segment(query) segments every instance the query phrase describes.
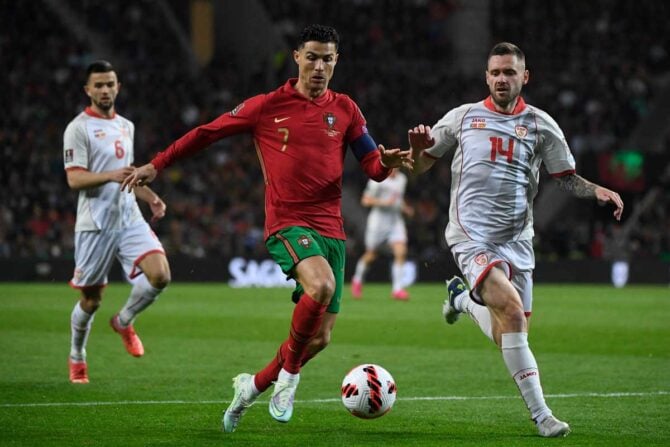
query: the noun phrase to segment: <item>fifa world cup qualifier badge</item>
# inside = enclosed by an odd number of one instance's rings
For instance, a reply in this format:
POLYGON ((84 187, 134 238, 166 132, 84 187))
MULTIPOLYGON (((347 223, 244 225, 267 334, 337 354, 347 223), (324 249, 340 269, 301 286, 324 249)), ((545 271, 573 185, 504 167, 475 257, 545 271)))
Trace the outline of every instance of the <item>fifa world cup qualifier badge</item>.
POLYGON ((309 248, 311 245, 311 241, 308 236, 304 235, 301 235, 297 240, 298 244, 302 247, 305 248, 309 248))

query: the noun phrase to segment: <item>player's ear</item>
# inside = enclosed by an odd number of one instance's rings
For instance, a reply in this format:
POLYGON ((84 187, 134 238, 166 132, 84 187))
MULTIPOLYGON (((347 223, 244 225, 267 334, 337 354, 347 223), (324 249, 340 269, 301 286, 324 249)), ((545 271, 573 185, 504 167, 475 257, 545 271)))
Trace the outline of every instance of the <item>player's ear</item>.
POLYGON ((524 73, 523 85, 526 85, 528 83, 529 79, 529 70, 525 70, 524 73))
POLYGON ((300 53, 298 50, 293 50, 293 58, 295 63, 299 65, 300 53))

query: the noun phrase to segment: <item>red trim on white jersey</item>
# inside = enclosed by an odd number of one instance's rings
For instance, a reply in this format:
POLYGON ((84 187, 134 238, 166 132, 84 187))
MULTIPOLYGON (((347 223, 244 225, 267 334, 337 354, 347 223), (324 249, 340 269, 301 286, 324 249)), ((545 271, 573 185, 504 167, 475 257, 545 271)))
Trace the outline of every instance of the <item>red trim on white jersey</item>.
MULTIPOLYGON (((466 237, 473 240, 464 226, 462 225, 460 217, 460 187, 462 183, 463 179, 464 155, 462 155, 460 165, 460 171, 457 190, 456 197, 456 213, 458 224, 461 228, 466 237)), ((463 115, 460 125, 459 142, 458 144, 462 152, 462 142, 463 126, 465 118, 472 108, 471 106, 463 115)))
POLYGON ((138 257, 133 263, 133 268, 129 276, 130 279, 133 279, 143 273, 139 268, 138 270, 139 263, 143 260, 148 256, 152 254, 159 253, 165 255, 165 250, 155 249, 147 252, 138 257))
POLYGON ((509 271, 508 278, 511 282, 512 276, 512 267, 510 263, 506 261, 502 260, 496 260, 488 265, 484 271, 479 275, 475 281, 475 283, 471 290, 470 296, 477 304, 485 305, 479 296, 475 295, 475 290, 477 290, 481 283, 485 278, 493 267, 499 264, 503 263, 507 264, 509 271))
POLYGON ((73 167, 68 167, 64 169, 67 171, 71 171, 78 170, 87 171, 89 170, 83 167, 77 166, 71 166, 73 167))
POLYGON ((114 119, 116 115, 114 110, 111 117, 107 117, 95 112, 90 106, 85 108, 84 113, 85 113, 90 116, 101 119, 114 119))
POLYGON ((569 175, 575 174, 576 172, 576 170, 572 169, 573 170, 568 170, 557 173, 550 173, 551 176, 555 178, 563 177, 569 175))
POLYGON ((507 115, 515 115, 520 113, 525 110, 526 104, 523 98, 519 96, 517 103, 511 113, 502 112, 496 109, 491 96, 488 96, 484 101, 484 106, 488 109, 493 112, 502 114, 507 115))
POLYGON ((68 285, 72 288, 78 290, 85 291, 85 289, 90 289, 97 288, 102 289, 106 287, 108 283, 96 285, 80 286, 74 284, 71 279, 68 283, 68 285))

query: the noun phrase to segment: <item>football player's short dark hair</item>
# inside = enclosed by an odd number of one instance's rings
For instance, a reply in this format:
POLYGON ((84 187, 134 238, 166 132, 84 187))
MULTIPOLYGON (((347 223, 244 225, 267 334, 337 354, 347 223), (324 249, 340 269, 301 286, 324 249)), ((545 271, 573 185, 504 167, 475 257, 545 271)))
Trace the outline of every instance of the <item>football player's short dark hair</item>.
POLYGON ((86 74, 86 81, 87 83, 89 78, 92 73, 107 73, 115 70, 111 63, 105 60, 98 60, 93 62, 87 67, 86 74))
POLYGON ((338 32, 333 27, 316 24, 312 24, 303 29, 299 36, 298 49, 302 48, 306 42, 313 41, 324 43, 334 43, 338 50, 340 40, 338 32))
POLYGON ((521 49, 517 46, 511 43, 507 42, 502 42, 495 45, 491 50, 488 56, 487 60, 494 56, 513 55, 517 57, 520 61, 525 61, 525 55, 521 49))

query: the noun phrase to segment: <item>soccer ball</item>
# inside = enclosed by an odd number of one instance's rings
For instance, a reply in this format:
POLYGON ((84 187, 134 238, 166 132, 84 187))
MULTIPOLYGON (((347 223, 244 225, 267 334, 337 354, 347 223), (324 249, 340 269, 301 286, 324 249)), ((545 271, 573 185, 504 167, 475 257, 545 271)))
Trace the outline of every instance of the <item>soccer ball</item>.
POLYGON ((364 364, 354 367, 345 377, 342 384, 342 400, 344 405, 354 416, 365 419, 372 419, 382 416, 391 410, 396 398, 396 384, 390 373, 381 366, 374 364, 364 364))

